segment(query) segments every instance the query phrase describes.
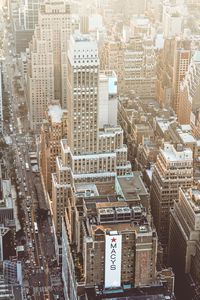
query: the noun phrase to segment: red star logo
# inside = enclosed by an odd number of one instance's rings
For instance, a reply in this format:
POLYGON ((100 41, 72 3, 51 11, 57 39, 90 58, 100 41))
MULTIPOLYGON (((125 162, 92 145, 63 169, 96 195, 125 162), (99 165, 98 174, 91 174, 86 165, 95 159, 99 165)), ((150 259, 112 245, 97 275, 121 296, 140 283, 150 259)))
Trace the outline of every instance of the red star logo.
POLYGON ((116 242, 116 238, 114 236, 111 241, 112 241, 112 243, 116 242))

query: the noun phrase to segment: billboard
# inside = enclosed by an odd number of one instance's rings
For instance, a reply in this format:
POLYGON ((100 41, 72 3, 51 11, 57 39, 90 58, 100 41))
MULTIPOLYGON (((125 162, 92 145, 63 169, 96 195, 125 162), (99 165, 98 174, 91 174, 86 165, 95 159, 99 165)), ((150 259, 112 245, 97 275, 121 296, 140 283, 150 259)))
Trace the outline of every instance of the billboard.
POLYGON ((114 233, 110 232, 110 234, 106 234, 105 239, 105 288, 121 287, 121 268, 122 240, 122 236, 115 232, 114 233))

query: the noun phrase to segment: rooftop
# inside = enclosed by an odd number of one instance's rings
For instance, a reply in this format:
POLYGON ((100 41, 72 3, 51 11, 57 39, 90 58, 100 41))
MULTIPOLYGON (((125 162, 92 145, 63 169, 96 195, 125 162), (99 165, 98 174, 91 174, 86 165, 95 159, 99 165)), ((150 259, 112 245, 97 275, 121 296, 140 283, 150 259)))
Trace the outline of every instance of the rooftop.
POLYGON ((196 51, 194 54, 193 59, 195 62, 200 62, 200 51, 196 51))
POLYGON ((88 41, 86 42, 92 41, 92 37, 88 34, 82 34, 77 32, 77 34, 76 32, 73 36, 75 42, 84 42, 88 41))
POLYGON ((128 285, 123 285, 125 286, 117 289, 110 290, 105 290, 101 287, 90 288, 86 288, 87 299, 90 300, 104 299, 106 300, 110 299, 115 300, 172 300, 174 296, 169 296, 169 293, 166 292, 166 289, 164 285, 160 282, 159 281, 157 285, 155 285, 142 288, 132 288, 132 287, 128 285))
POLYGON ((49 105, 48 110, 48 114, 51 118, 53 123, 60 123, 61 121, 62 116, 64 111, 65 111, 67 110, 63 110, 60 105, 54 104, 56 105, 49 105))
POLYGON ((108 89, 109 95, 116 95, 117 93, 117 76, 115 72, 114 71, 106 70, 105 70, 100 72, 100 78, 108 79, 108 89))
POLYGON ((132 17, 132 21, 136 22, 138 25, 144 25, 149 24, 149 20, 146 16, 142 15, 135 15, 132 17))
POLYGON ((150 166, 152 167, 149 169, 147 169, 145 170, 147 175, 151 181, 152 179, 154 166, 150 166))
POLYGON ((97 197, 101 196, 102 200, 104 198, 106 203, 108 200, 109 196, 115 195, 116 194, 115 190, 115 186, 114 181, 112 182, 98 183, 94 184, 96 183, 79 183, 75 184, 76 195, 79 197, 81 196, 84 197, 97 197))
POLYGON ((174 117, 168 118, 156 117, 156 122, 163 134, 169 129, 170 124, 174 122, 175 120, 175 118, 174 117))
POLYGON ((134 126, 138 129, 136 130, 148 130, 152 129, 150 125, 147 123, 139 123, 134 126))
POLYGON ((193 157, 192 150, 189 148, 183 148, 181 151, 177 151, 172 144, 166 143, 164 145, 164 149, 160 149, 161 153, 162 153, 166 160, 175 161, 192 161, 193 157))
POLYGON ((122 201, 115 201, 117 202, 112 202, 104 203, 106 202, 102 203, 104 202, 101 203, 97 202, 96 204, 96 208, 99 209, 111 208, 116 207, 114 208, 119 207, 128 207, 128 204, 126 202, 122 201))
POLYGON ((187 190, 184 191, 186 196, 187 196, 187 200, 188 199, 190 204, 192 208, 195 213, 196 214, 200 214, 200 190, 196 187, 189 189, 189 191, 187 190))
POLYGON ((106 196, 90 197, 84 198, 85 205, 88 211, 92 212, 92 213, 96 214, 97 208, 97 203, 99 208, 101 207, 105 207, 105 203, 107 207, 111 207, 114 206, 112 205, 117 203, 118 199, 117 195, 108 195, 106 196))
POLYGON ((81 196, 86 197, 99 196, 98 190, 96 186, 97 185, 90 183, 92 184, 75 184, 76 196, 79 197, 81 196))
POLYGON ((196 139, 194 138, 192 134, 188 133, 179 133, 179 137, 180 135, 181 140, 184 144, 191 143, 196 143, 196 139))
POLYGON ((156 142, 148 137, 144 137, 143 141, 143 145, 146 146, 154 148, 158 146, 157 145, 156 142))
POLYGON ((108 195, 115 194, 115 186, 114 182, 109 182, 111 183, 97 183, 96 185, 100 196, 101 195, 108 195))
POLYGON ((146 194, 148 194, 141 177, 142 175, 142 173, 138 171, 136 171, 131 174, 132 175, 122 176, 118 176, 117 179, 117 187, 116 189, 118 194, 122 194, 126 200, 128 200, 137 197, 137 195, 146 194))
POLYGON ((191 125, 187 124, 183 124, 181 125, 180 126, 180 127, 183 133, 184 132, 192 132, 192 128, 191 125))
POLYGON ((135 224, 132 222, 117 223, 117 219, 115 223, 104 224, 98 225, 91 225, 91 228, 93 235, 97 229, 100 229, 105 232, 108 231, 116 231, 120 233, 124 232, 125 231, 133 231, 137 233, 138 234, 147 234, 152 233, 152 231, 151 227, 147 224, 140 226, 139 224, 135 224))

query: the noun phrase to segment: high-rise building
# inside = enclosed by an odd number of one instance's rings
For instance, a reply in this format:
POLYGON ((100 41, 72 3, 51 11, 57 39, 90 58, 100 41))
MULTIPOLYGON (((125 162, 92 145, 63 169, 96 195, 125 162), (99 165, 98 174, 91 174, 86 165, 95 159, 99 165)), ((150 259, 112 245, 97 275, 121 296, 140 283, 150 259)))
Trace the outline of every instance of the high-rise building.
POLYGON ((8 279, 4 278, 4 275, 0 275, 0 288, 1 292, 3 289, 4 291, 2 296, 6 299, 14 300, 18 297, 19 300, 21 300, 23 299, 21 295, 22 295, 23 291, 21 286, 16 284, 8 284, 7 280, 8 279), (14 286, 17 286, 17 292, 16 294, 15 290, 14 286))
POLYGON ((25 0, 25 2, 21 0, 21 4, 19 10, 19 23, 20 27, 22 27, 26 30, 30 30, 34 31, 35 27, 38 23, 38 17, 40 5, 41 5, 43 1, 39 0, 25 0))
POLYGON ((153 173, 151 191, 151 206, 154 223, 156 227, 159 238, 163 246, 166 254, 168 242, 169 226, 169 222, 170 208, 173 208, 174 202, 178 200, 179 187, 188 188, 192 185, 193 179, 193 155, 191 149, 187 148, 185 149, 180 145, 178 145, 176 150, 173 145, 165 143, 163 149, 160 149, 154 169, 153 173))
POLYGON ((0 209, 0 224, 4 225, 5 227, 9 227, 14 228, 15 226, 13 203, 14 203, 16 196, 13 192, 13 188, 11 184, 11 180, 9 179, 2 180, 1 178, 0 183, 0 204, 1 202, 0 209))
POLYGON ((192 58, 185 77, 181 84, 180 88, 179 101, 180 102, 178 114, 178 119, 181 124, 190 124, 191 120, 191 114, 200 108, 200 76, 200 51, 196 51, 192 58))
POLYGON ((51 196, 51 190, 52 186, 51 179, 51 174, 56 171, 56 157, 60 155, 61 149, 60 151, 61 145, 60 143, 61 139, 66 138, 67 130, 67 111, 61 108, 59 103, 55 102, 48 106, 47 118, 42 125, 41 134, 40 160, 41 172, 43 177, 44 183, 46 190, 51 196))
POLYGON ((193 12, 198 11, 198 10, 200 7, 200 2, 197 0, 186 0, 185 3, 187 5, 189 12, 193 12))
POLYGON ((178 115, 179 111, 180 103, 180 86, 186 75, 189 67, 191 56, 191 41, 187 39, 184 39, 176 37, 172 38, 165 39, 164 48, 160 52, 158 56, 157 63, 157 71, 156 90, 156 94, 158 101, 161 105, 166 107, 170 105, 178 115))
POLYGON ((68 142, 70 149, 74 154, 91 153, 96 153, 98 145, 97 137, 98 133, 98 111, 99 79, 99 63, 97 43, 88 36, 81 36, 77 36, 71 37, 68 58, 68 78, 67 85, 69 121, 68 134, 68 142))
POLYGON ((130 26, 131 36, 143 36, 147 35, 147 36, 151 34, 152 27, 149 18, 142 15, 142 16, 135 15, 131 18, 130 22, 130 26))
POLYGON ((155 97, 156 79, 156 63, 153 41, 150 35, 145 35, 141 29, 137 29, 142 31, 138 33, 132 37, 126 45, 122 42, 118 40, 112 40, 105 43, 101 52, 101 65, 104 69, 113 70, 116 72, 118 80, 118 91, 119 95, 126 94, 131 92, 135 94, 135 96, 148 97, 155 97))
POLYGON ((156 103, 157 108, 158 107, 157 102, 152 100, 153 99, 139 99, 137 96, 135 99, 127 97, 122 97, 119 99, 118 112, 118 119, 121 126, 124 132, 124 136, 128 150, 128 158, 134 167, 136 167, 136 159, 138 148, 147 138, 153 139, 154 135, 154 131, 148 119, 151 114, 151 110, 149 104, 150 104, 152 109, 156 103))
MULTIPOLYGON (((200 269, 200 243, 199 239, 200 229, 200 192, 199 187, 193 186, 189 189, 185 189, 181 188, 179 191, 179 201, 175 203, 174 207, 171 211, 170 219, 169 244, 169 256, 168 256, 170 265, 172 265, 179 284, 179 289, 185 288, 183 284, 184 276, 186 274, 192 277, 190 283, 193 282, 193 286, 195 286, 195 282, 198 284, 200 280, 199 267, 200 269)), ((187 299, 191 299, 191 293, 189 289, 190 287, 186 285, 186 289, 185 294, 187 299)), ((196 297, 197 300, 200 297, 196 297)))
POLYGON ((181 83, 184 79, 190 63, 191 55, 191 42, 190 40, 186 40, 178 39, 177 37, 175 44, 174 58, 173 69, 173 78, 172 85, 173 99, 172 106, 175 112, 178 114, 179 108, 179 103, 180 85, 181 83))
POLYGON ((135 96, 144 97, 150 97, 155 98, 156 72, 155 55, 153 41, 150 36, 142 36, 138 35, 131 38, 124 52, 124 64, 123 89, 123 93, 126 94, 130 92, 134 93, 135 96))
POLYGON ((167 2, 163 4, 163 21, 162 19, 163 25, 164 37, 167 38, 171 38, 176 36, 180 36, 183 30, 183 16, 182 16, 180 7, 177 5, 173 5, 168 2, 167 2))
POLYGON ((30 50, 30 59, 28 62, 28 74, 27 89, 28 97, 29 115, 31 128, 35 130, 39 130, 41 126, 42 122, 45 117, 45 112, 50 101, 54 100, 54 73, 53 56, 52 49, 48 49, 48 44, 44 41, 40 41, 40 42, 33 37, 32 44, 30 50))
POLYGON ((3 261, 10 258, 10 256, 14 255, 15 253, 13 242, 14 238, 14 235, 12 231, 7 227, 1 226, 0 229, 0 261, 3 261))
MULTIPOLYGON (((74 184, 80 182, 114 181, 117 175, 123 175, 131 172, 131 166, 127 159, 127 148, 123 143, 123 132, 120 126, 111 126, 117 124, 105 124, 104 128, 100 122, 100 116, 105 108, 102 105, 102 95, 99 88, 102 83, 99 73, 99 63, 97 43, 88 36, 77 34, 71 37, 68 58, 68 77, 67 88, 68 100, 68 116, 67 139, 61 141, 61 156, 56 159, 56 172, 52 178, 52 197, 54 217, 54 221, 57 233, 61 233, 61 219, 71 193, 70 189, 73 188, 74 184)), ((106 121, 112 122, 116 123, 117 110, 113 110, 112 120, 107 118, 106 121)), ((107 94, 112 86, 115 88, 115 79, 110 85, 108 80, 107 94)), ((115 89, 109 92, 115 96, 115 89)), ((106 102, 108 106, 111 100, 111 99, 106 102)))
POLYGON ((156 68, 157 68, 156 89, 156 98, 162 107, 165 107, 172 106, 172 99, 173 101, 172 92, 173 70, 174 57, 175 39, 168 38, 170 39, 165 39, 163 49, 160 49, 158 54, 157 55, 157 64, 156 68))
POLYGON ((30 116, 31 127, 37 130, 39 129, 45 116, 48 104, 53 100, 57 99, 61 101, 62 97, 62 79, 65 86, 67 78, 62 76, 63 72, 62 67, 62 57, 61 53, 67 51, 67 43, 70 33, 70 6, 62 1, 54 1, 52 2, 47 2, 41 6, 40 12, 38 18, 38 26, 36 27, 32 42, 30 46, 30 54, 28 72, 28 96, 30 116))
POLYGON ((111 40, 106 41, 101 51, 101 57, 100 61, 101 65, 101 69, 106 70, 112 70, 116 73, 118 82, 118 93, 121 94, 123 86, 123 82, 124 58, 124 53, 125 45, 122 41, 110 39, 111 40))
POLYGON ((15 10, 13 6, 12 14, 13 32, 14 42, 16 53, 21 54, 19 53, 24 52, 27 50, 25 49, 29 47, 29 42, 31 41, 34 31, 35 28, 38 23, 38 17, 40 6, 43 2, 43 0, 20 0, 18 1, 7 1, 9 2, 7 3, 12 2, 11 6, 11 8, 14 3, 15 2, 16 8, 15 6, 15 10))
POLYGON ((13 256, 11 260, 4 260, 3 263, 3 272, 5 279, 7 283, 14 284, 19 283, 21 286, 22 284, 23 277, 22 272, 22 262, 17 260, 17 258, 13 256))
POLYGON ((106 71, 100 71, 99 78, 99 92, 98 111, 99 109, 98 118, 98 127, 103 129, 104 125, 109 124, 115 126, 117 125, 118 100, 117 81, 117 77, 114 71, 110 71, 108 70, 106 71))

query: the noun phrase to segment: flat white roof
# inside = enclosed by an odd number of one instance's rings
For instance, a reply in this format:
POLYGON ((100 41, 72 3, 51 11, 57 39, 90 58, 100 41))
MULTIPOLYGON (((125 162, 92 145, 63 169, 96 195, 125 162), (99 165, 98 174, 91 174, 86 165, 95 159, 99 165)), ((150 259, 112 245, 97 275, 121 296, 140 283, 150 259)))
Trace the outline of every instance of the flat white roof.
POLYGON ((60 123, 61 121, 62 116, 64 111, 61 107, 60 105, 49 105, 48 110, 48 115, 53 119, 51 120, 55 123, 60 123))
POLYGON ((193 136, 192 134, 186 133, 180 133, 179 135, 183 143, 195 143, 196 141, 196 140, 193 136))
POLYGON ((167 131, 171 122, 168 120, 160 119, 156 119, 157 123, 162 131, 164 132, 167 131))
POLYGON ((160 150, 163 155, 166 159, 166 160, 175 161, 173 162, 180 161, 192 161, 193 158, 192 151, 190 148, 186 148, 180 151, 177 151, 172 144, 166 143, 164 145, 164 149, 161 148, 160 150))
POLYGON ((184 125, 180 125, 181 130, 184 132, 186 131, 187 132, 191 132, 192 130, 191 125, 187 124, 182 124, 184 125))

